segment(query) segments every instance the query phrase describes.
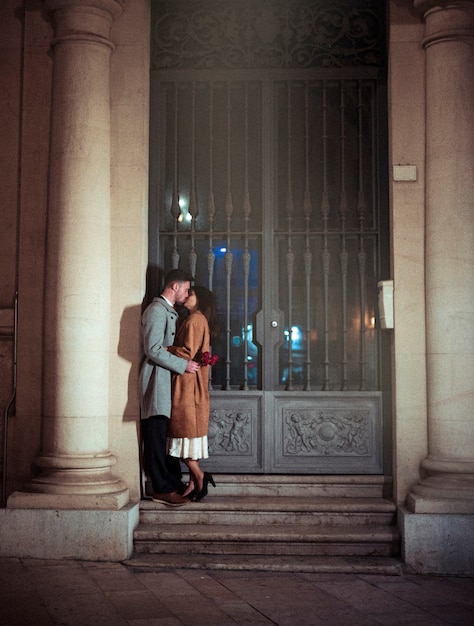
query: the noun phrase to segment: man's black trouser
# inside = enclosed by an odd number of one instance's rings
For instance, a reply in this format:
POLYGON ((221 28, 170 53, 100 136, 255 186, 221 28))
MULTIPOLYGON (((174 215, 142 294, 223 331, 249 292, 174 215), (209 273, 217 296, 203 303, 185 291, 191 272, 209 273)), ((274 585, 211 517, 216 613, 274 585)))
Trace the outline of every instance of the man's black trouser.
POLYGON ((143 440, 143 452, 144 470, 151 480, 153 487, 154 493, 169 493, 178 490, 181 485, 182 473, 179 459, 166 454, 168 417, 160 415, 147 417, 141 421, 143 440))

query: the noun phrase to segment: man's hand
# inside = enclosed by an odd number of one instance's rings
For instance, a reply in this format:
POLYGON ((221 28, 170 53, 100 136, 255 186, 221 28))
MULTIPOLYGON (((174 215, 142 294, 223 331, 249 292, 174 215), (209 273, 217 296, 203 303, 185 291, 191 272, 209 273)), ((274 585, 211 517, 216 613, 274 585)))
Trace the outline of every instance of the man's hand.
POLYGON ((185 371, 186 372, 191 373, 195 373, 200 367, 199 363, 196 362, 191 360, 192 361, 188 361, 185 371))

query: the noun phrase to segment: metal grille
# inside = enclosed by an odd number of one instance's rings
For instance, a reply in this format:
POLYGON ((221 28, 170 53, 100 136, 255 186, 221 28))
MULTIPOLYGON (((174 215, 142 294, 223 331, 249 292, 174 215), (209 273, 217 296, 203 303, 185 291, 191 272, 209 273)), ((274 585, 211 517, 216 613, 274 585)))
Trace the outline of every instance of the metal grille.
POLYGON ((373 79, 283 80, 187 81, 164 81, 159 84, 160 113, 159 154, 163 156, 156 164, 161 262, 164 266, 188 268, 197 283, 208 285, 216 293, 223 332, 221 342, 214 348, 222 358, 213 373, 213 384, 224 389, 262 388, 264 360, 258 334, 258 313, 263 308, 262 282, 269 280, 282 324, 281 344, 276 352, 277 365, 271 387, 292 390, 377 390, 375 312, 379 235, 375 175, 376 127, 375 123, 376 83, 373 79))

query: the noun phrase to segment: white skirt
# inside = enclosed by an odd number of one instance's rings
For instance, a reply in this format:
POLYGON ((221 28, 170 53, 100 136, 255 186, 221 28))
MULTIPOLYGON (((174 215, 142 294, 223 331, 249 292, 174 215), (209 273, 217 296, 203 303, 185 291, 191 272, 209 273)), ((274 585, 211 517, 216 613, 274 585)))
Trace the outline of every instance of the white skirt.
POLYGON ((208 449, 208 439, 207 435, 202 437, 192 438, 167 438, 167 453, 171 456, 183 459, 189 459, 196 460, 209 458, 208 449))

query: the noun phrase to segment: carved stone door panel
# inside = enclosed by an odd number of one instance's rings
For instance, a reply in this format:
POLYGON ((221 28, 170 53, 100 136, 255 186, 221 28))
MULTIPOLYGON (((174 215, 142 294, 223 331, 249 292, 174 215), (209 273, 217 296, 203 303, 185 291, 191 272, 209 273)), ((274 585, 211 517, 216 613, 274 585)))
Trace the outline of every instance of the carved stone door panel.
MULTIPOLYGON (((377 322, 377 281, 385 277, 388 233, 381 170, 384 151, 383 113, 384 89, 378 62, 357 64, 360 54, 353 46, 351 67, 324 67, 303 55, 302 49, 315 51, 316 36, 322 23, 309 19, 321 2, 274 3, 242 2, 243 17, 231 12, 228 3, 207 3, 199 13, 183 13, 175 3, 164 3, 155 12, 152 80, 150 224, 150 265, 162 268, 181 267, 190 271, 196 284, 208 285, 216 295, 222 333, 213 349, 220 359, 210 372, 211 404, 209 447, 213 470, 222 472, 341 473, 378 473, 383 471, 384 407, 390 406, 389 394, 381 392, 384 379, 384 348, 377 322), (238 54, 238 45, 251 35, 262 45, 262 56, 238 54), (307 30, 297 31, 296 7, 307 6, 307 30), (292 41, 294 50, 284 61, 277 52, 281 43, 282 27, 289 46, 292 41), (229 46, 212 46, 218 35, 229 46), (304 45, 306 36, 313 39, 312 48, 304 45), (199 29, 206 23, 206 40, 199 29)), ((340 36, 344 27, 328 8, 325 14, 340 36)), ((374 29, 374 11, 365 9, 366 26, 374 29)), ((340 2, 352 16, 357 2, 340 2)), ((372 40, 372 58, 377 59, 376 37, 372 40)), ((334 31, 334 46, 343 45, 334 31)), ((341 57, 349 55, 346 41, 341 57)))

